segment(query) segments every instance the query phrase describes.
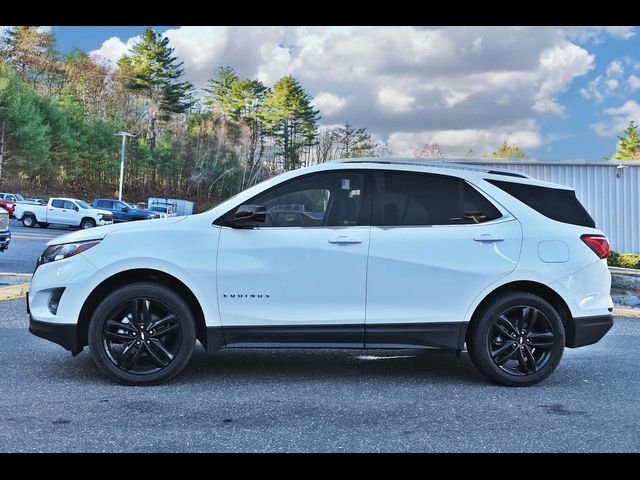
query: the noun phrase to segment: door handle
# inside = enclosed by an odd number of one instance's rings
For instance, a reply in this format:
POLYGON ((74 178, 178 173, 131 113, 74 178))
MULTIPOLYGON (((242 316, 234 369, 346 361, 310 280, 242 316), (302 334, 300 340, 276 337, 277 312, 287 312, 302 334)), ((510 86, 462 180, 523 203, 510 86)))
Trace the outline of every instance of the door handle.
POLYGON ((342 235, 343 236, 339 236, 329 239, 329 243, 336 244, 355 244, 362 243, 362 240, 358 238, 342 235))
POLYGON ((473 240, 475 241, 482 242, 486 242, 484 241, 490 242, 503 241, 504 237, 498 235, 492 234, 482 234, 474 237, 473 240))

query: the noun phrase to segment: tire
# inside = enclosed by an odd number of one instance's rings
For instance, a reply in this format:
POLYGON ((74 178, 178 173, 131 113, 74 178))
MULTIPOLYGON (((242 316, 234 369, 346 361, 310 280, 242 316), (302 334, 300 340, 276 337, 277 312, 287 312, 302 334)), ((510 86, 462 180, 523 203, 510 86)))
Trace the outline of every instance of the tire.
POLYGON ((49 223, 43 222, 38 222, 38 226, 42 228, 47 228, 49 225, 49 223))
POLYGON ((518 387, 533 385, 543 380, 553 372, 562 358, 565 342, 565 332, 561 317, 554 307, 542 298, 527 292, 508 292, 497 297, 472 320, 467 335, 467 349, 473 363, 484 376, 501 385, 518 387))
POLYGON ((121 287, 109 294, 98 306, 92 316, 89 327, 88 340, 90 351, 98 367, 111 379, 124 385, 154 385, 169 381, 182 371, 190 360, 195 345, 196 333, 194 317, 189 307, 182 297, 168 287, 148 282, 140 282, 121 287), (143 315, 146 300, 149 314, 146 324, 146 330, 139 328, 144 320, 144 316, 136 316, 135 309, 143 315), (169 327, 161 326, 159 320, 170 316, 175 317, 170 321, 165 322, 169 327), (162 344, 165 350, 171 353, 172 357, 166 356, 158 346, 158 341, 162 344), (154 324, 163 330, 153 332, 154 324), (167 331, 171 328, 170 333, 163 336, 162 332, 167 331), (167 363, 164 367, 158 360, 163 360, 167 363), (131 319, 127 324, 124 319, 131 319), (125 312, 131 312, 131 317, 125 312))
POLYGON ((94 220, 89 218, 90 219, 83 219, 80 225, 81 228, 84 229, 92 228, 96 226, 96 224, 94 220))
POLYGON ((31 214, 25 214, 22 219, 22 225, 26 227, 31 228, 35 227, 36 223, 36 217, 31 214))

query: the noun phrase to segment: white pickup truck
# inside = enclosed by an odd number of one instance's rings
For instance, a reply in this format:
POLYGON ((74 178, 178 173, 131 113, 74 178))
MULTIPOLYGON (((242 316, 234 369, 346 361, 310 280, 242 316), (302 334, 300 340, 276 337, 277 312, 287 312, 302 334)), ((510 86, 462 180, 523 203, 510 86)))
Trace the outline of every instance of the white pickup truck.
POLYGON ((17 204, 14 213, 15 218, 22 221, 23 225, 27 227, 34 227, 36 224, 45 228, 52 224, 57 224, 80 227, 85 229, 103 225, 108 225, 113 223, 113 215, 110 211, 93 208, 88 204, 82 200, 69 198, 50 198, 47 205, 27 204, 17 204))

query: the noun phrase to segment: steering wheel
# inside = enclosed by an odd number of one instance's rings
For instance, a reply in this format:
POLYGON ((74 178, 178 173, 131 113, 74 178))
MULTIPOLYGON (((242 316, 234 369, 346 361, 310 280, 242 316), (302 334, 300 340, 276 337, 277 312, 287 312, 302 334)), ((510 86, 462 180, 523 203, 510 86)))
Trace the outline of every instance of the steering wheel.
POLYGON ((287 226, 303 226, 307 223, 305 220, 306 216, 301 212, 294 210, 276 210, 274 211, 268 211, 267 216, 270 225, 287 226))

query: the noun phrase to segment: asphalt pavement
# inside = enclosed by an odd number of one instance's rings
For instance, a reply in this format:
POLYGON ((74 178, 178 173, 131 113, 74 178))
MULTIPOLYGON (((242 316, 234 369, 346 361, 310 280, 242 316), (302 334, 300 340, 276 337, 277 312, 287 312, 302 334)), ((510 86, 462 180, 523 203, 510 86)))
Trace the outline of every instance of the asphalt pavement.
MULTIPOLYGON (((187 369, 171 383, 153 387, 127 387, 114 384, 99 372, 87 350, 74 358, 60 347, 28 333, 24 298, 0 301, 0 452, 166 452, 398 452, 640 452, 640 370, 637 365, 639 359, 640 319, 618 317, 613 328, 599 344, 573 350, 567 349, 558 369, 541 384, 527 388, 505 388, 488 383, 475 369, 465 353, 460 360, 452 353, 435 351, 295 350, 227 350, 207 355, 199 345, 187 369)), ((34 233, 56 236, 70 230, 17 229, 7 258, 0 253, 0 271, 32 272, 36 258, 44 247, 45 239, 19 238, 34 233)))

